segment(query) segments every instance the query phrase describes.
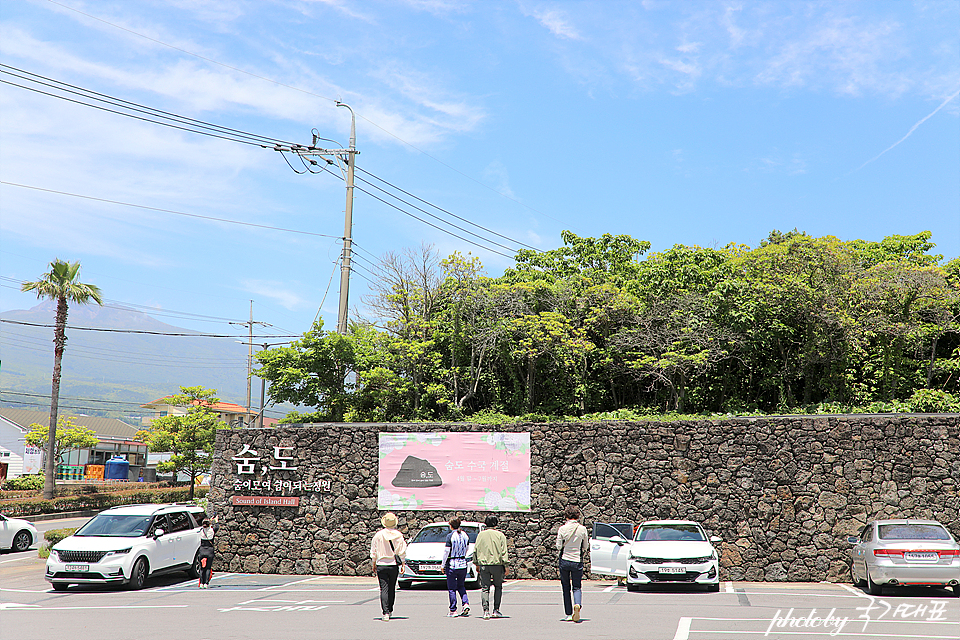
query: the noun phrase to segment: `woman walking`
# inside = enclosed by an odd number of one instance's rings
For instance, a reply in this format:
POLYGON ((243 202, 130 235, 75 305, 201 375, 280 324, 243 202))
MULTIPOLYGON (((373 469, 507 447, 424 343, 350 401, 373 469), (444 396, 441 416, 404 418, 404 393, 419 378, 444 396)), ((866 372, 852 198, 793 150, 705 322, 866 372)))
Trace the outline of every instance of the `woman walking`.
POLYGON ((375 534, 372 540, 370 553, 374 569, 374 575, 378 578, 380 590, 380 597, 383 621, 388 621, 393 612, 397 581, 406 553, 406 544, 402 534, 396 529, 398 520, 396 515, 388 512, 382 516, 381 521, 383 528, 375 534))
POLYGON ((573 505, 568 505, 565 510, 566 523, 559 528, 556 545, 559 553, 559 571, 563 594, 564 611, 566 616, 565 621, 580 622, 580 613, 582 605, 582 591, 581 586, 583 570, 583 556, 589 552, 589 537, 585 527, 579 523, 580 513, 579 508, 573 505))
POLYGON ((199 588, 204 589, 209 588, 209 584, 212 577, 212 565, 214 558, 214 547, 213 543, 215 530, 209 519, 205 518, 202 523, 202 527, 200 533, 200 546, 198 552, 200 565, 199 588))
POLYGON ((467 571, 467 554, 469 543, 469 536, 460 528, 461 522, 458 518, 453 518, 448 523, 451 529, 446 539, 442 564, 446 576, 449 599, 449 610, 448 617, 457 617, 457 598, 458 592, 462 603, 462 610, 459 616, 469 616, 469 602, 465 582, 467 571))

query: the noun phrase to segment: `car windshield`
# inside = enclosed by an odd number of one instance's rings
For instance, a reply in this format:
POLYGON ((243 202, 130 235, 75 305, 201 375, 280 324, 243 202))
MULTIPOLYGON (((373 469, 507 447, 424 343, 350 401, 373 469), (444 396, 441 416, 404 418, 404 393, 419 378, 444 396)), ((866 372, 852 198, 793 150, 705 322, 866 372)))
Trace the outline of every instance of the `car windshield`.
MULTIPOLYGON (((412 541, 414 543, 445 543, 447 535, 451 532, 449 526, 443 525, 423 527, 412 541)), ((475 543, 480 528, 476 526, 463 526, 462 529, 468 536, 470 543, 475 543)))
POLYGON ((643 525, 638 531, 635 540, 640 541, 704 541, 705 537, 698 526, 691 524, 664 524, 662 525, 643 525))
POLYGON ((115 515, 99 514, 89 521, 73 535, 78 536, 133 537, 143 536, 147 530, 151 519, 151 516, 115 515))
POLYGON ((940 540, 949 541, 950 537, 947 531, 941 525, 927 524, 881 524, 878 526, 879 534, 879 538, 883 540, 940 540))

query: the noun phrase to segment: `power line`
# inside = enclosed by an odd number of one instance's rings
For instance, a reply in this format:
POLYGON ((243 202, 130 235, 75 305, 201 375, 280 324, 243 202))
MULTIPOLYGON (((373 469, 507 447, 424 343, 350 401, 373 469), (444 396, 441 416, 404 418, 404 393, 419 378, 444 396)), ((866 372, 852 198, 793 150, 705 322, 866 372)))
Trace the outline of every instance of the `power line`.
MULTIPOLYGON (((88 327, 83 327, 71 325, 67 325, 66 328, 76 330, 117 333, 157 335, 180 337, 234 338, 247 338, 250 336, 226 334, 184 333, 163 332, 143 330, 134 330, 88 327)), ((55 328, 56 325, 50 324, 25 322, 6 319, 0 319, 0 322, 12 324, 50 328, 55 328)), ((297 338, 302 337, 301 335, 262 335, 255 338, 297 338)))
POLYGON ((46 87, 50 89, 108 105, 114 109, 109 108, 5 80, 0 81, 18 87, 85 106, 173 128, 250 145, 268 148, 278 145, 299 146, 295 143, 227 127, 188 117, 87 89, 12 66, 0 63, 0 72, 23 81, 46 87), (123 109, 134 113, 116 110, 123 109), (144 114, 139 117, 136 113, 144 114))
MULTIPOLYGON (((475 223, 465 218, 455 214, 443 208, 433 204, 365 170, 361 167, 357 167, 357 170, 386 185, 429 206, 457 219, 504 239, 509 241, 539 252, 537 248, 533 246, 499 233, 481 225, 475 223)), ((366 180, 362 180, 366 183, 376 186, 366 180)))
POLYGON ((0 180, 0 184, 56 194, 112 204, 190 217, 238 225, 292 233, 336 239, 340 239, 343 237, 331 235, 246 222, 178 211, 125 202, 62 191, 0 180))

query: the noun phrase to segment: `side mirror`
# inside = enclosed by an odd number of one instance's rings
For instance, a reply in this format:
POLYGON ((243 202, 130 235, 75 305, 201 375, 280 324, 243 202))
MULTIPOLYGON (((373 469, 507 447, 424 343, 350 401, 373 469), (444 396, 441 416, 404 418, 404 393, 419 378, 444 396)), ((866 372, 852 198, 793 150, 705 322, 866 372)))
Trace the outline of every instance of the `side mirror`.
POLYGON ((618 535, 611 538, 610 540, 620 546, 622 546, 627 544, 630 542, 623 537, 618 535))
POLYGON ((719 536, 711 536, 708 540, 712 543, 722 543, 723 539, 719 536))
POLYGON ((858 536, 850 536, 846 538, 846 540, 849 544, 859 544, 860 540, 858 536))
POLYGON ((154 537, 155 539, 160 537, 164 535, 165 531, 161 528, 159 528, 154 531, 154 537))

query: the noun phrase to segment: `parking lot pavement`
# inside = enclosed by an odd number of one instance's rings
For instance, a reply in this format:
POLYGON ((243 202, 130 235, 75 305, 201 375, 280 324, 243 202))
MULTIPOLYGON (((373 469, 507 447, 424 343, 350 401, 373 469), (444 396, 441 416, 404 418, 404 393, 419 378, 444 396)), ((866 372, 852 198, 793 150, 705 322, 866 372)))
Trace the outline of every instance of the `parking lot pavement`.
POLYGON ((581 624, 564 622, 558 581, 512 580, 505 584, 502 610, 506 618, 482 621, 479 590, 470 590, 471 617, 447 619, 447 595, 444 585, 416 585, 397 593, 396 616, 387 623, 380 620, 378 588, 374 577, 300 576, 216 573, 209 590, 199 590, 194 581, 175 576, 150 580, 143 591, 72 587, 66 592, 53 592, 43 578, 43 561, 34 558, 0 565, 1 639, 22 640, 68 637, 77 640, 100 640, 108 628, 113 635, 149 640, 228 638, 259 640, 345 640, 384 637, 399 640, 423 640, 472 636, 533 639, 742 640, 755 638, 803 639, 852 638, 956 640, 960 621, 960 601, 947 591, 928 592, 918 589, 873 598, 848 585, 803 583, 724 583, 719 594, 677 587, 631 593, 613 581, 585 581, 581 624))

